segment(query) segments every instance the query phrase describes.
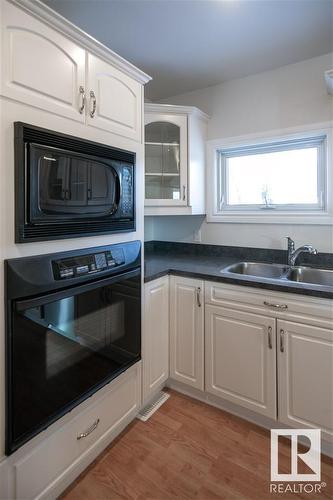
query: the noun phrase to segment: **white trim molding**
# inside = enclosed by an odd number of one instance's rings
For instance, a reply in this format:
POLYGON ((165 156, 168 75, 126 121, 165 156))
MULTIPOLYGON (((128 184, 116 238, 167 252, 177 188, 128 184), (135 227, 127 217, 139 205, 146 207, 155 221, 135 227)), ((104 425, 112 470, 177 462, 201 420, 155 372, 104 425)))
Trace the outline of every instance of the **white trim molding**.
POLYGON ((40 20, 48 24, 49 26, 65 35, 69 38, 105 61, 112 64, 113 66, 142 84, 149 82, 151 77, 91 36, 82 30, 45 4, 39 0, 8 0, 13 4, 24 10, 40 20))
POLYGON ((326 123, 313 124, 306 126, 275 130, 243 136, 231 137, 211 140, 207 141, 207 223, 245 223, 319 225, 333 225, 333 122, 324 122, 326 123), (323 135, 327 136, 326 161, 326 207, 325 211, 318 213, 318 211, 278 212, 271 213, 259 212, 233 212, 229 210, 224 213, 218 210, 217 204, 218 190, 217 180, 218 178, 218 150, 235 148, 247 146, 253 146, 257 144, 267 144, 275 142, 297 139, 308 138, 323 135))
POLYGON ((197 117, 202 119, 207 122, 211 117, 198 108, 194 106, 173 105, 169 104, 160 104, 156 103, 146 102, 145 105, 145 113, 154 113, 173 114, 178 115, 182 114, 187 115, 194 115, 197 117))

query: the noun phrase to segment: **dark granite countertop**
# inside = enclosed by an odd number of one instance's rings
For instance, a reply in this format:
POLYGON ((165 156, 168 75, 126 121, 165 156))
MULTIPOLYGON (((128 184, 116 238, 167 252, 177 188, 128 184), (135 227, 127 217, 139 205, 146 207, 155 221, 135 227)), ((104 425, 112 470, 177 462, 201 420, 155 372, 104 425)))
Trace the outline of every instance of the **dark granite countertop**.
MULTIPOLYGON (((249 261, 272 262, 286 264, 286 252, 281 250, 258 249, 195 244, 162 242, 153 241, 145 244, 145 268, 144 281, 148 282, 168 274, 221 282, 264 289, 333 299, 333 287, 293 282, 287 280, 263 278, 224 273, 220 271, 230 264, 245 260, 249 261)), ((314 267, 333 269, 333 254, 319 254, 316 256, 304 255, 298 265, 310 265, 314 267)))

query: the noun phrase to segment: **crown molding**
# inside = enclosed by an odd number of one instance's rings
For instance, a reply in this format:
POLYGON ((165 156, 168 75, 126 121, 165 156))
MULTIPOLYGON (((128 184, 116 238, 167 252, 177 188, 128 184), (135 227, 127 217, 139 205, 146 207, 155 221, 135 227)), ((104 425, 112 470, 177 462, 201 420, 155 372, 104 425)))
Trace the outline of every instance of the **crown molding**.
POLYGON ((47 24, 52 28, 60 32, 89 51, 112 65, 140 83, 144 84, 150 81, 151 77, 126 60, 97 40, 82 30, 55 11, 39 0, 7 0, 11 3, 17 6, 47 24))
POLYGON ((210 116, 205 113, 198 108, 193 106, 187 106, 166 104, 150 103, 145 102, 145 113, 151 113, 174 114, 180 114, 193 115, 206 121, 210 120, 210 116))

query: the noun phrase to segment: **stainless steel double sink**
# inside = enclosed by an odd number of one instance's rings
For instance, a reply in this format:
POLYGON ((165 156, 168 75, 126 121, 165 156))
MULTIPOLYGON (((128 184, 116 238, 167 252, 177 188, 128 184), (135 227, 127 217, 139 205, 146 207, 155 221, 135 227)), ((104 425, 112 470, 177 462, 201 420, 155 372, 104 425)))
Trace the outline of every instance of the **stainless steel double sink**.
POLYGON ((321 269, 314 268, 303 266, 288 266, 279 264, 275 264, 255 262, 237 262, 239 263, 232 264, 221 270, 222 273, 226 273, 256 277, 283 280, 294 282, 305 283, 324 286, 333 286, 333 270, 321 269))

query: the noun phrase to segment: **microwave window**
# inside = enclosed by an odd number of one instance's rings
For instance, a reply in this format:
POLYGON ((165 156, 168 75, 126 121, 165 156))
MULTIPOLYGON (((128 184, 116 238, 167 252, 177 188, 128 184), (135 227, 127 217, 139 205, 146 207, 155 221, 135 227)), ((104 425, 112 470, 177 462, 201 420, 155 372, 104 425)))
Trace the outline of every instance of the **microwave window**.
POLYGON ((44 214, 57 215, 61 214, 72 215, 78 214, 85 216, 108 215, 116 210, 117 206, 116 198, 118 178, 116 173, 110 165, 84 158, 69 155, 51 154, 46 151, 42 151, 38 159, 39 210, 44 214))

